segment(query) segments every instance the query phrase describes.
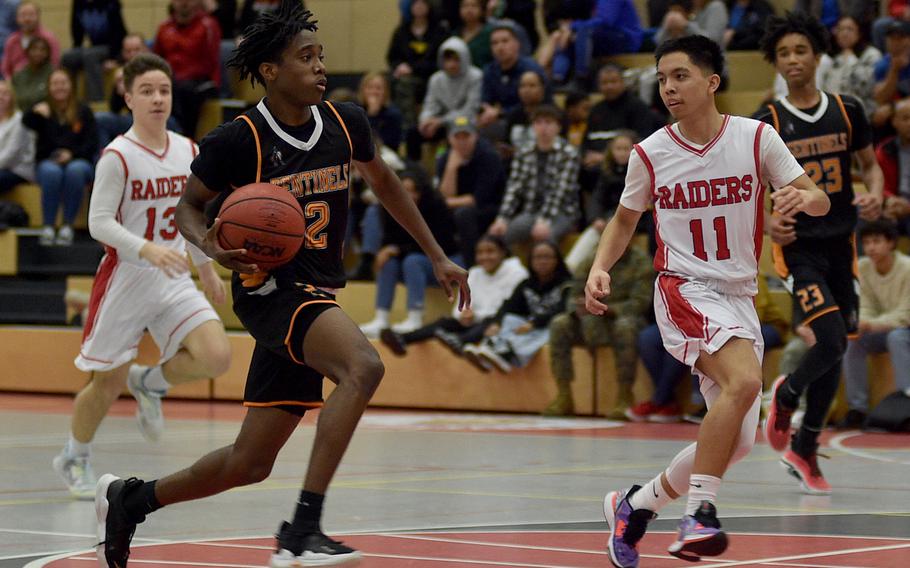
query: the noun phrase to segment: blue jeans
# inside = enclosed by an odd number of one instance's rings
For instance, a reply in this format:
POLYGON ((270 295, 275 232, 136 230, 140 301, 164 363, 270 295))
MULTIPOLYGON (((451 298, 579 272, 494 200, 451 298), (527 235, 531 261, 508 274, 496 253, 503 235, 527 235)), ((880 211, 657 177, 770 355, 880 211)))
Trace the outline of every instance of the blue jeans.
POLYGON ((846 393, 849 409, 868 412, 868 377, 867 358, 869 354, 888 352, 893 369, 897 390, 910 390, 910 328, 898 328, 887 332, 868 333, 855 340, 849 341, 843 360, 846 393))
POLYGON ((634 42, 618 29, 602 26, 593 22, 579 22, 575 35, 574 44, 569 44, 564 50, 560 50, 555 54, 552 65, 552 73, 554 80, 561 82, 567 78, 574 58, 575 77, 588 78, 592 61, 595 56, 637 51, 639 45, 630 45, 634 42))
POLYGON ((93 175, 92 165, 85 159, 75 158, 63 166, 49 159, 42 160, 38 165, 36 172, 36 178, 42 192, 42 203, 43 225, 54 226, 58 210, 62 200, 63 206, 63 220, 64 224, 72 225, 79 211, 85 187, 91 182, 93 175))
POLYGON ((503 316, 499 333, 493 337, 493 341, 500 340, 507 341, 516 357, 519 368, 526 366, 540 349, 549 342, 549 327, 535 328, 528 332, 521 334, 515 333, 515 329, 529 321, 525 318, 508 312, 503 316))
POLYGON ((651 378, 655 390, 650 400, 655 404, 664 405, 671 403, 675 398, 676 387, 683 378, 688 370, 687 366, 677 360, 665 350, 658 326, 653 324, 640 331, 638 338, 638 347, 639 355, 651 378))
POLYGON ((376 255, 381 247, 383 235, 383 228, 381 218, 381 206, 377 204, 371 204, 364 210, 364 214, 361 223, 361 252, 376 255))
MULTIPOLYGON (((377 309, 389 310, 393 304, 396 282, 403 281, 407 289, 407 310, 418 310, 424 308, 425 291, 428 286, 437 285, 431 261, 421 252, 406 254, 404 258, 392 257, 381 268, 376 280, 377 291, 376 304, 377 309)), ((464 266, 460 255, 453 255, 450 259, 460 266, 464 266)))

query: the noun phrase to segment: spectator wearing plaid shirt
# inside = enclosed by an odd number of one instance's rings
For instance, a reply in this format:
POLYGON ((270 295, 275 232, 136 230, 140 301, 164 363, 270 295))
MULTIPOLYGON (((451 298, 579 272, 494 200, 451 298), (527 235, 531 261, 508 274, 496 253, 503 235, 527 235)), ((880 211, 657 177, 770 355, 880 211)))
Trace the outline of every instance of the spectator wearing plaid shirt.
POLYGON ((578 214, 578 190, 579 154, 577 149, 558 135, 562 124, 562 112, 552 105, 541 105, 532 112, 531 120, 537 141, 520 149, 512 162, 512 168, 507 184, 506 193, 496 219, 489 229, 490 234, 504 237, 509 245, 530 240, 535 242, 547 240, 557 242, 574 227, 578 214))

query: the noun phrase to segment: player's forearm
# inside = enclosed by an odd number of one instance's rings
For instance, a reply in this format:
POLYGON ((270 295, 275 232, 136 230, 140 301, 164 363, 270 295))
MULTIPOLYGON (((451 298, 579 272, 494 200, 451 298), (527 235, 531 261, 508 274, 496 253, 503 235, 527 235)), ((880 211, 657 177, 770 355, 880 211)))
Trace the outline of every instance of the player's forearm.
POLYGON ((620 206, 603 231, 592 268, 598 268, 609 271, 624 253, 633 235, 641 213, 620 206))
POLYGON ((817 217, 826 215, 830 209, 830 200, 825 192, 816 187, 815 188, 804 190, 807 194, 807 198, 804 211, 808 215, 817 217))
POLYGON ((862 173, 863 180, 870 194, 875 195, 883 202, 884 196, 884 179, 882 170, 877 163, 866 165, 864 165, 862 173))
POLYGON ((186 240, 197 247, 205 253, 206 251, 204 244, 206 231, 206 221, 203 209, 189 202, 183 196, 176 207, 175 218, 180 232, 186 240))

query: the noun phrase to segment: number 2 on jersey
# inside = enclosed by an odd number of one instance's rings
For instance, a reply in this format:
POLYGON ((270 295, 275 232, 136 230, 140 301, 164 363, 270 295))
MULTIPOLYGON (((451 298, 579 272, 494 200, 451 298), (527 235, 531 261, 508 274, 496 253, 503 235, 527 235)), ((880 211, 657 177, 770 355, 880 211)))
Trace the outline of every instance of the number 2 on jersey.
MULTIPOLYGON (((166 222, 166 226, 158 231, 159 236, 164 240, 172 240, 178 235, 178 229, 175 222, 175 217, 176 207, 169 207, 164 212, 162 216, 162 222, 166 222)), ((149 207, 146 212, 147 220, 147 226, 145 231, 144 238, 149 241, 153 241, 155 236, 155 230, 157 222, 157 209, 154 207, 149 207)))
POLYGON ((320 232, 326 228, 329 223, 330 217, 330 212, 328 204, 324 201, 315 201, 306 204, 304 210, 306 220, 305 245, 306 249, 323 249, 327 248, 327 235, 320 232))
MULTIPOLYGON (((720 216, 713 218, 713 225, 716 236, 717 248, 715 255, 716 260, 725 260, 730 259, 731 254, 727 243, 727 233, 725 217, 720 216)), ((692 219, 689 224, 691 233, 693 238, 693 255, 704 261, 708 261, 708 256, 705 247, 703 228, 701 219, 692 219)))

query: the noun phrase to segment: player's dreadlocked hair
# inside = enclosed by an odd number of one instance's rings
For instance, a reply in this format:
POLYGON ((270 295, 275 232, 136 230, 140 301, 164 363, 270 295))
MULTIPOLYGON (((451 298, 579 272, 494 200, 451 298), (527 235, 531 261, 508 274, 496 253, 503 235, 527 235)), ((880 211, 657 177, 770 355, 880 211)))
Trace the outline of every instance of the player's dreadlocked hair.
POLYGON ((310 20, 312 13, 304 9, 300 0, 282 0, 280 6, 275 10, 267 11, 258 16, 254 22, 243 31, 243 38, 228 60, 228 66, 238 69, 242 81, 249 76, 252 84, 259 83, 265 86, 265 82, 259 71, 260 64, 264 62, 277 62, 283 52, 298 33, 303 30, 317 31, 316 20, 310 20))
POLYGON ((830 41, 828 31, 818 19, 808 15, 800 13, 788 12, 784 17, 773 16, 768 20, 765 31, 760 43, 760 47, 765 59, 773 65, 776 60, 776 50, 778 42, 785 36, 789 34, 799 34, 804 36, 808 39, 815 54, 820 55, 829 51, 830 41))

